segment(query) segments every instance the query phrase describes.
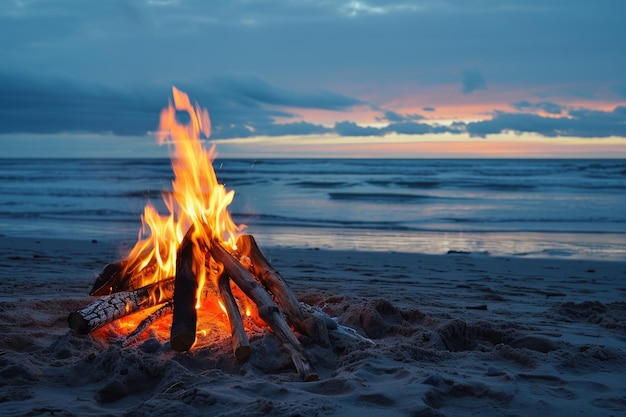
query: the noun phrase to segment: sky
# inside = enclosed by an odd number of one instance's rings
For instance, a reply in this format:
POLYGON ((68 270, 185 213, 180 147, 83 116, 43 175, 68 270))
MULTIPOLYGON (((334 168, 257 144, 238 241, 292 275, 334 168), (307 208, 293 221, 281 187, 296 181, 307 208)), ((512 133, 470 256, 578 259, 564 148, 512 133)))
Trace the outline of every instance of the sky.
POLYGON ((160 111, 170 101, 172 85, 184 91, 210 112, 212 132, 205 145, 215 144, 219 157, 462 157, 626 157, 626 2, 619 0, 349 0, 1 0, 0 5, 0 157, 167 157, 167 149, 158 145, 154 137, 160 111))

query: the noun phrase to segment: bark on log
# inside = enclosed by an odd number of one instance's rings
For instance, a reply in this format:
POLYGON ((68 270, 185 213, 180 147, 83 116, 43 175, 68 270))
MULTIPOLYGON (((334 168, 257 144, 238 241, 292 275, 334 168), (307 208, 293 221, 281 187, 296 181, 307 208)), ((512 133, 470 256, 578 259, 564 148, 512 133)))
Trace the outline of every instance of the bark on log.
POLYGON ((252 267, 254 274, 259 280, 276 298, 279 305, 286 314, 288 322, 292 324, 296 330, 307 335, 323 347, 330 347, 330 341, 326 321, 324 318, 316 314, 304 314, 301 308, 300 303, 295 295, 279 272, 272 267, 261 251, 252 235, 243 235, 238 238, 237 245, 238 249, 241 254, 249 257, 252 263, 252 267))
POLYGON ((213 241, 209 249, 210 253, 216 261, 222 263, 225 271, 236 285, 257 305, 260 317, 266 322, 279 338, 285 346, 289 348, 294 364, 299 373, 304 380, 309 381, 319 380, 319 376, 312 365, 304 348, 300 342, 293 333, 269 294, 252 278, 249 271, 244 268, 218 241, 213 241))
POLYGON ((239 309, 230 287, 230 277, 226 272, 222 272, 218 278, 218 285, 219 293, 228 317, 232 338, 232 342, 233 352, 236 359, 241 361, 247 359, 251 352, 249 340, 245 331, 239 309))
MULTIPOLYGON (((192 237, 194 229, 193 225, 186 234, 177 251, 176 268, 175 286, 173 298, 174 308, 170 336, 170 343, 173 350, 181 352, 190 350, 196 339, 197 312, 196 309, 198 282, 197 275, 198 271, 194 264, 194 248, 197 244, 192 237)), ((204 266, 204 259, 197 261, 200 265, 204 266)), ((196 250, 197 254, 201 254, 199 250, 196 250)))
POLYGON ((86 334, 120 318, 141 310, 170 301, 174 293, 174 286, 175 282, 174 278, 169 278, 158 283, 152 284, 133 291, 128 291, 118 292, 105 297, 94 302, 84 308, 70 313, 68 317, 69 326, 79 334, 86 334))

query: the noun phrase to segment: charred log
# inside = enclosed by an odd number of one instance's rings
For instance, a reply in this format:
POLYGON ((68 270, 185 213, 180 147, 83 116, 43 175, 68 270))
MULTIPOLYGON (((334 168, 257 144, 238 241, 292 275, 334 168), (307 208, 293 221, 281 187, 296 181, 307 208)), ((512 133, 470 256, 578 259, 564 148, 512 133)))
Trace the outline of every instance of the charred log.
POLYGON ((115 293, 102 298, 79 310, 70 313, 68 317, 69 326, 79 334, 86 334, 99 328, 120 318, 141 310, 149 308, 170 301, 173 295, 175 281, 173 277, 160 282, 143 287, 133 291, 124 291, 115 293))
POLYGON ((286 314, 288 322, 293 325, 296 330, 311 337, 314 341, 324 347, 330 347, 330 342, 326 320, 321 316, 310 311, 306 314, 302 311, 300 302, 279 272, 273 268, 261 251, 252 235, 241 235, 236 243, 241 254, 249 257, 252 263, 251 267, 253 272, 256 277, 276 299, 279 305, 286 314))
POLYGON ((143 268, 139 270, 133 270, 137 266, 130 265, 128 260, 123 260, 118 262, 106 265, 102 272, 96 276, 96 280, 92 289, 89 295, 98 296, 108 295, 122 291, 131 291, 140 288, 145 279, 150 279, 154 274, 157 269, 157 263, 153 261, 143 268))
MULTIPOLYGON (((173 350, 181 352, 189 350, 195 342, 196 338, 197 313, 196 308, 197 300, 198 280, 197 276, 198 270, 195 263, 195 256, 204 256, 199 250, 193 250, 197 245, 193 238, 194 227, 191 227, 185 236, 177 251, 176 266, 175 286, 173 298, 173 316, 171 328, 170 339, 171 346, 173 350)), ((204 266, 204 259, 201 259, 200 265, 204 266)))
POLYGON ((219 293, 228 317, 231 332, 233 351, 235 358, 239 360, 244 360, 248 358, 251 352, 250 343, 244 328, 239 308, 233 295, 230 286, 230 278, 227 273, 223 272, 218 276, 218 283, 219 293))
POLYGON ((218 262, 222 263, 225 272, 229 275, 231 279, 258 307, 259 315, 270 327, 281 341, 285 347, 289 349, 295 366, 302 378, 307 381, 319 380, 319 376, 312 365, 304 348, 292 331, 280 312, 278 307, 271 297, 252 277, 249 271, 245 268, 218 242, 214 241, 209 249, 211 256, 218 262))

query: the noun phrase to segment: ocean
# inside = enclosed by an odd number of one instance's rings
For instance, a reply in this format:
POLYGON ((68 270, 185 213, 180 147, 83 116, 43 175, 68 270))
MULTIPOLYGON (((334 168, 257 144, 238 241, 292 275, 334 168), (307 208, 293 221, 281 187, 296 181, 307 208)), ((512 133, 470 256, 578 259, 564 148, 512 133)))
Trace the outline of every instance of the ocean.
MULTIPOLYGON (((419 159, 403 160, 349 159, 269 159, 265 160, 217 159, 214 164, 219 181, 236 194, 230 209, 236 222, 246 224, 261 246, 387 251, 437 254, 460 252, 497 256, 578 258, 585 259, 626 260, 626 160, 523 160, 419 159)), ((0 235, 13 236, 91 239, 109 241, 122 246, 134 243, 141 225, 140 216, 147 201, 152 202, 162 213, 166 213, 160 194, 171 190, 172 172, 169 159, 2 159, 0 167, 0 235)))

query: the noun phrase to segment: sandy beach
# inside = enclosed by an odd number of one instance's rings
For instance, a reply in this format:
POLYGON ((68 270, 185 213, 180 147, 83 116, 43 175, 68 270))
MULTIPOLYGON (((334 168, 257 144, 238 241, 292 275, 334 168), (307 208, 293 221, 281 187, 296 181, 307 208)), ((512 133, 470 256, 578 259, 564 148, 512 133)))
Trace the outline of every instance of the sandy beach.
POLYGON ((279 270, 302 301, 317 307, 374 342, 336 343, 332 348, 323 348, 303 341, 322 379, 318 382, 302 382, 272 333, 264 329, 251 336, 253 355, 243 364, 233 359, 227 335, 212 336, 187 354, 176 353, 153 337, 129 347, 88 336, 76 336, 67 326, 67 314, 95 300, 88 295, 96 274, 109 262, 120 259, 119 249, 103 242, 1 237, 0 247, 0 414, 8 416, 193 416, 542 416, 622 416, 626 414, 626 264, 622 262, 491 257, 484 254, 453 253, 439 255, 273 248, 261 247, 275 268, 279 270))

